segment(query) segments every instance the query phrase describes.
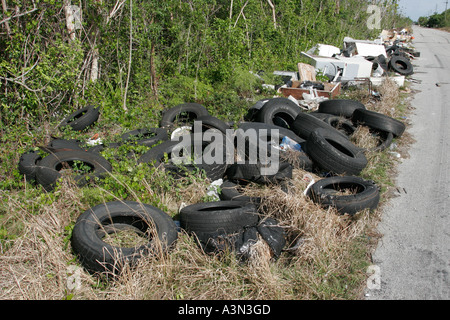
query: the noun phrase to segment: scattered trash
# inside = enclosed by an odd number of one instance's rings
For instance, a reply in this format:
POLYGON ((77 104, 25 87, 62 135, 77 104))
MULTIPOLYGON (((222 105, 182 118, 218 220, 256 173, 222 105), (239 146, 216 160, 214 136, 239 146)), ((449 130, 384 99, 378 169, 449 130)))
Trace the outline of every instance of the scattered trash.
POLYGON ((310 174, 305 174, 303 178, 303 181, 309 182, 309 183, 307 187, 304 192, 304 195, 307 196, 311 187, 316 183, 316 182, 310 174))
POLYGON ((401 154, 397 152, 388 151, 390 152, 387 152, 395 157, 400 159, 401 158, 401 154))
POLYGON ((101 138, 100 138, 98 133, 96 134, 92 137, 86 141, 86 144, 90 146, 92 146, 101 145, 103 142, 101 138))
POLYGON ((280 145, 280 150, 286 151, 289 150, 302 151, 302 149, 301 145, 293 140, 286 136, 285 137, 284 136, 280 145))
MULTIPOLYGON (((263 84, 264 88, 276 90, 284 96, 275 102, 271 99, 260 100, 251 109, 251 121, 263 122, 292 133, 283 134, 281 142, 273 147, 283 151, 296 151, 310 159, 314 166, 325 172, 321 175, 335 188, 319 186, 312 174, 305 174, 302 179, 308 184, 303 194, 326 206, 343 207, 341 211, 352 215, 367 207, 373 210, 378 204, 379 198, 374 197, 369 207, 365 201, 370 186, 371 196, 379 191, 372 181, 360 181, 355 178, 368 163, 360 147, 353 146, 349 138, 322 119, 312 117, 303 126, 297 125, 306 113, 298 106, 308 110, 318 109, 321 103, 335 98, 340 94, 344 84, 366 80, 369 82, 369 91, 372 97, 380 99, 380 93, 371 88, 381 85, 387 76, 402 88, 408 75, 414 74, 410 60, 421 55, 406 45, 412 38, 407 29, 389 31, 384 29, 374 41, 345 38, 342 50, 331 45, 319 44, 301 55, 309 59, 310 64, 298 63, 297 71, 274 71, 274 75, 280 76, 285 84, 263 84), (364 190, 351 197, 343 196, 341 200, 336 192, 345 191, 344 186, 350 183, 361 187, 356 190, 364 190), (318 72, 329 80, 318 79, 318 72), (360 198, 359 203, 354 199, 357 194, 360 198), (302 137, 297 141, 292 136, 302 137)), ((276 220, 260 217, 256 207, 248 211, 251 202, 240 201, 241 208, 221 200, 221 187, 224 183, 224 179, 215 177, 209 186, 206 194, 210 199, 210 203, 191 205, 182 202, 178 210, 181 216, 180 221, 173 221, 152 207, 148 207, 149 215, 162 215, 166 220, 164 225, 172 234, 172 243, 176 238, 173 228, 179 231, 185 229, 200 236, 201 243, 206 252, 214 252, 232 247, 242 256, 248 256, 259 235, 268 243, 274 257, 278 257, 285 244, 284 231, 276 220), (208 207, 217 201, 217 208, 208 207), (198 205, 202 207, 196 211, 192 208, 198 205), (206 233, 202 232, 206 228, 213 228, 206 233), (229 219, 223 219, 225 213, 229 219)), ((42 170, 62 160, 69 161, 76 155, 83 154, 83 160, 97 170, 106 168, 111 171, 112 167, 97 155, 86 150, 76 151, 71 150, 66 153, 66 158, 57 157, 41 159, 37 153, 23 155, 19 164, 20 172, 27 175, 27 179, 36 179, 44 188, 57 180, 60 175, 50 175, 54 170, 42 170)), ((219 172, 219 177, 237 181, 264 184, 280 184, 292 179, 293 165, 282 162, 278 171, 272 175, 261 175, 262 163, 256 164, 233 164, 219 172)), ((192 134, 193 128, 188 122, 209 115, 206 108, 196 103, 186 103, 165 111, 160 124, 161 128, 179 126, 171 134, 172 140, 192 134), (178 122, 180 118, 186 122, 182 125, 178 122)), ((347 120, 390 135, 390 139, 401 136, 405 128, 402 122, 384 115, 359 108, 352 111, 347 120)), ((82 131, 98 120, 98 108, 89 106, 67 117, 59 127, 70 125, 74 130, 82 131)), ((85 142, 90 146, 104 145, 98 133, 85 142)), ((393 142, 389 147, 388 153, 400 159, 402 155, 396 151, 397 145, 393 142)), ((301 238, 289 250, 297 250, 306 241, 301 238)), ((217 172, 217 167, 210 170, 217 172)))

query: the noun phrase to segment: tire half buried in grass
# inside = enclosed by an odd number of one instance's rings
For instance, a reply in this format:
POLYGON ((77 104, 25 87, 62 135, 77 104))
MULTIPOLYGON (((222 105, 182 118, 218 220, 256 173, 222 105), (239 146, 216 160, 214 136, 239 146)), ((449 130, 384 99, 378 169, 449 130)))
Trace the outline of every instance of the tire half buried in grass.
POLYGON ((92 125, 98 120, 99 116, 99 107, 95 107, 91 105, 83 108, 73 113, 64 119, 58 127, 63 128, 69 126, 75 131, 82 131, 86 129, 92 125))
POLYGON ((36 151, 32 151, 22 154, 19 160, 18 168, 20 173, 25 176, 27 180, 31 182, 36 180, 36 175, 37 167, 42 158, 38 152, 36 151))
POLYGON ((340 214, 346 214, 353 215, 365 209, 373 210, 377 208, 380 198, 380 194, 378 186, 372 181, 365 180, 361 178, 352 176, 337 176, 320 180, 311 187, 309 195, 312 200, 324 207, 335 207, 340 214))
POLYGON ((367 166, 368 161, 364 154, 364 150, 356 146, 347 139, 342 137, 341 135, 327 129, 319 128, 309 135, 306 145, 306 151, 316 165, 322 169, 336 174, 357 175, 367 166))
POLYGON ((245 201, 215 201, 217 202, 201 203, 188 206, 180 210, 180 226, 188 232, 196 234, 199 240, 207 242, 210 236, 219 233, 228 234, 238 232, 246 227, 255 226, 259 220, 259 216, 255 205, 245 201))
POLYGON ((144 255, 161 253, 167 250, 177 239, 176 225, 169 215, 157 208, 149 205, 130 201, 117 201, 98 205, 85 211, 78 219, 73 229, 71 241, 72 248, 84 267, 91 272, 111 272, 115 274, 120 272, 126 263, 134 264, 144 255), (132 233, 142 241, 134 241, 135 245, 130 241, 125 245, 113 245, 105 237, 118 236, 125 230, 132 233))
POLYGON ((52 154, 51 154, 44 158, 40 161, 36 171, 36 181, 43 186, 46 191, 52 191, 54 188, 57 181, 62 175, 63 171, 69 173, 73 178, 79 187, 86 185, 91 180, 97 178, 101 178, 108 172, 112 172, 112 166, 107 160, 98 154, 81 151, 64 151, 52 154))
POLYGON ((352 120, 353 122, 359 125, 363 125, 376 130, 386 132, 390 132, 396 137, 402 136, 407 126, 402 122, 398 120, 388 116, 384 114, 368 110, 358 109, 353 113, 352 120))

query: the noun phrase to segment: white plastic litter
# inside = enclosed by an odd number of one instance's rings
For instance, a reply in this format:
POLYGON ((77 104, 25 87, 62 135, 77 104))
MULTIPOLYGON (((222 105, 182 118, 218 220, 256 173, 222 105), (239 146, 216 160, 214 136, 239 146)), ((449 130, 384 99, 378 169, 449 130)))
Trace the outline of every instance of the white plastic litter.
POLYGON ((285 151, 290 150, 301 151, 302 149, 300 144, 286 136, 285 137, 284 136, 280 145, 280 150, 285 151))
POLYGON ((90 146, 94 146, 102 144, 103 142, 101 138, 93 139, 91 138, 86 141, 86 144, 90 146))
POLYGON ((223 179, 219 179, 214 181, 210 184, 210 185, 207 192, 207 196, 211 197, 217 201, 219 201, 220 200, 218 192, 219 187, 223 184, 223 179))
POLYGON ((171 137, 172 140, 175 140, 175 138, 185 135, 190 134, 192 129, 191 126, 184 126, 179 128, 178 128, 173 131, 171 137))
POLYGON ((298 100, 291 95, 287 98, 292 101, 298 106, 299 106, 299 104, 298 100))
POLYGON ((312 176, 313 175, 307 174, 305 174, 303 178, 304 181, 308 182, 308 181, 310 182, 304 192, 305 197, 308 194, 309 190, 315 183, 316 182, 312 176))

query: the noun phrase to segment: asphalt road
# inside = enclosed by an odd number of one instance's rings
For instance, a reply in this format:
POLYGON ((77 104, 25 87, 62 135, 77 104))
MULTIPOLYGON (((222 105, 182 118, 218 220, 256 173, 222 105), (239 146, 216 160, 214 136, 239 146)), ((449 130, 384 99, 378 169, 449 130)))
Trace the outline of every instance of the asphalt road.
POLYGON ((373 256, 374 267, 366 293, 366 300, 450 300, 450 153, 450 33, 437 30, 415 27, 413 44, 417 51, 421 52, 421 57, 413 62, 415 73, 412 77, 420 82, 413 85, 413 89, 418 90, 411 102, 414 109, 411 118, 412 125, 408 130, 416 141, 409 150, 410 158, 404 159, 399 166, 397 185, 402 192, 385 208, 379 230, 384 235, 373 256))

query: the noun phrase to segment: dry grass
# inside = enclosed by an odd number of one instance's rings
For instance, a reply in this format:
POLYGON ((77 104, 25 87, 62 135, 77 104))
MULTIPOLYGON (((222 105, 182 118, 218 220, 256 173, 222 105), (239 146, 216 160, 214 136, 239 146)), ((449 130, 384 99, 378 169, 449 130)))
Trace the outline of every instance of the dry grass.
MULTIPOLYGON (((81 191, 67 183, 55 194, 33 196, 21 193, 14 194, 0 191, 0 196, 5 200, 4 215, 20 229, 20 237, 8 243, 2 242, 0 261, 0 299, 19 299, 58 300, 67 298, 88 300, 110 300, 143 299, 164 300, 187 299, 225 300, 232 299, 264 300, 325 299, 357 299, 361 293, 367 276, 365 271, 370 261, 370 252, 379 237, 376 228, 380 218, 380 211, 371 212, 363 211, 354 216, 340 215, 333 209, 323 209, 303 194, 311 179, 318 181, 321 177, 296 168, 288 192, 283 192, 279 186, 262 187, 249 185, 245 190, 247 195, 262 197, 261 211, 267 216, 277 219, 286 231, 288 243, 287 249, 278 260, 274 261, 268 245, 261 239, 252 248, 251 258, 245 262, 239 262, 231 251, 218 256, 205 254, 191 236, 181 232, 174 248, 169 252, 142 258, 134 268, 128 268, 114 281, 106 282, 80 268, 70 246, 68 227, 73 226, 78 216, 88 208, 81 198, 81 191), (78 278, 80 282, 75 287, 71 285, 78 278)), ((189 204, 199 202, 207 193, 207 186, 196 180, 181 190, 181 197, 153 188, 154 181, 143 180, 150 195, 157 195, 173 217, 182 203, 189 204)), ((366 101, 369 109, 396 116, 395 105, 401 99, 387 83, 381 90, 382 101, 366 101)), ((374 142, 369 133, 361 129, 354 135, 360 146, 371 146, 374 142)), ((377 162, 384 161, 377 153, 370 156, 370 166, 377 166, 377 162)))
MULTIPOLYGON (((0 299, 36 299, 57 300, 66 298, 95 300, 152 299, 205 299, 212 300, 235 299, 294 299, 331 298, 321 291, 323 273, 308 269, 318 263, 327 275, 340 274, 347 268, 346 253, 354 240, 364 229, 365 213, 356 222, 348 217, 336 215, 332 210, 323 210, 302 194, 309 181, 303 181, 303 175, 312 174, 302 170, 295 170, 295 178, 289 192, 285 194, 279 187, 255 188, 249 187, 247 192, 257 192, 264 197, 264 214, 278 219, 286 230, 291 244, 302 242, 299 247, 277 261, 273 260, 269 246, 261 238, 252 248, 251 258, 241 264, 231 252, 218 256, 205 254, 193 238, 182 232, 174 248, 168 253, 142 258, 136 268, 127 268, 117 279, 106 284, 99 278, 92 276, 82 269, 73 270, 78 264, 71 250, 66 227, 72 225, 78 216, 86 209, 79 200, 79 190, 67 184, 52 203, 47 205, 35 204, 36 211, 32 213, 20 206, 18 200, 9 195, 10 209, 23 224, 22 236, 13 242, 8 250, 3 251, 0 257, 0 299), (78 287, 70 288, 76 275, 81 281, 78 287)), ((198 200, 198 193, 189 190, 184 200, 198 200)))

